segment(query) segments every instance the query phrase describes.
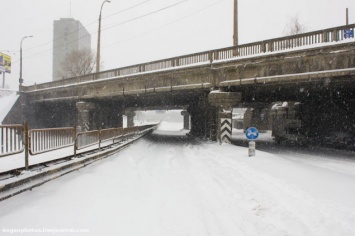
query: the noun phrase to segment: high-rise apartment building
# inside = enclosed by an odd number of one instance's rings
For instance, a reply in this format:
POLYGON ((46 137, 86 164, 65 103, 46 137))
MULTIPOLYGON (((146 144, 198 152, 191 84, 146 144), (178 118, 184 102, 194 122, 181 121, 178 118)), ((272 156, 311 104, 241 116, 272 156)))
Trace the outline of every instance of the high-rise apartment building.
POLYGON ((54 20, 53 41, 53 81, 63 79, 68 77, 66 72, 62 70, 61 64, 68 53, 74 50, 78 50, 86 48, 91 50, 91 36, 88 32, 83 26, 80 22, 72 18, 62 18, 59 20, 54 20))

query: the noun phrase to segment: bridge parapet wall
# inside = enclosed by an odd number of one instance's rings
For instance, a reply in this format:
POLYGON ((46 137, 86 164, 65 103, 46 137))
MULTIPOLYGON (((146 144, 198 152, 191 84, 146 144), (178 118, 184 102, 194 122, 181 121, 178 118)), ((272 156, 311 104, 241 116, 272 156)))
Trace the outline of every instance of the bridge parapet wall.
POLYGON ((288 50, 302 47, 313 46, 318 44, 321 45, 327 43, 342 41, 346 39, 344 32, 349 29, 355 30, 355 24, 321 30, 290 36, 272 39, 237 46, 191 54, 182 56, 130 66, 101 72, 63 80, 46 83, 25 87, 21 87, 21 91, 33 91, 41 89, 46 89, 60 86, 71 85, 86 82, 99 80, 142 73, 161 70, 176 69, 183 66, 189 66, 199 64, 207 64, 218 61, 242 57, 288 50))

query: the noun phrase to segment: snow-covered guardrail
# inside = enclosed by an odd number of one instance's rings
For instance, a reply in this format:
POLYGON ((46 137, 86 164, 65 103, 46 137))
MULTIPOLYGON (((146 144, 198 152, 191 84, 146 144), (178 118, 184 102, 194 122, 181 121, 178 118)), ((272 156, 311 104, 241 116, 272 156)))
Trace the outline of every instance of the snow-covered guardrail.
POLYGON ((0 157, 2 157, 15 154, 20 153, 25 149, 25 145, 23 141, 24 139, 24 127, 21 125, 1 125, 0 128, 0 157))
POLYGON ((36 155, 42 153, 51 151, 67 147, 73 145, 75 140, 75 128, 71 127, 66 128, 62 128, 40 129, 33 129, 29 131, 29 151, 31 155, 36 155))
POLYGON ((112 128, 110 129, 104 129, 100 131, 100 138, 101 142, 104 142, 112 140, 112 141, 114 144, 116 140, 122 140, 123 138, 123 133, 124 129, 122 128, 112 128))
POLYGON ((100 143, 100 131, 98 130, 93 130, 95 131, 81 132, 77 133, 75 141, 75 149, 78 150, 95 145, 100 143))
POLYGON ((74 127, 40 129, 29 130, 27 123, 23 125, 0 125, 0 157, 8 156, 24 152, 25 154, 25 169, 29 169, 29 155, 33 156, 36 155, 69 147, 73 147, 74 157, 76 156, 78 150, 82 150, 91 147, 90 151, 96 149, 95 145, 98 145, 99 149, 104 146, 108 146, 130 138, 136 135, 140 135, 156 127, 155 125, 138 126, 126 128, 114 128, 81 132, 77 133, 74 127))

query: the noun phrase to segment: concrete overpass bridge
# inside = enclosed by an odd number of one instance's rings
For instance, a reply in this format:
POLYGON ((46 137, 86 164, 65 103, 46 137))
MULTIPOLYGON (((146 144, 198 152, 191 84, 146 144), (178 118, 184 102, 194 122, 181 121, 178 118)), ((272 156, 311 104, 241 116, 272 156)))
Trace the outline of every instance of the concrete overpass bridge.
POLYGON ((120 68, 68 79, 29 86, 20 87, 21 96, 15 107, 4 120, 5 123, 21 123, 27 119, 32 127, 48 127, 79 126, 83 129, 95 129, 122 126, 122 115, 126 114, 131 120, 135 108, 159 107, 168 109, 186 107, 191 117, 191 133, 195 135, 217 139, 221 119, 231 117, 230 108, 255 103, 269 104, 276 101, 300 101, 308 105, 310 125, 317 124, 315 130, 322 130, 335 116, 331 113, 338 113, 337 118, 345 116, 342 120, 343 124, 351 125, 355 123, 353 112, 355 101, 355 40, 347 37, 349 30, 354 31, 355 24, 348 25, 291 36, 278 38, 242 45, 208 51, 120 68), (327 121, 319 123, 324 117, 323 112, 330 114, 327 121))

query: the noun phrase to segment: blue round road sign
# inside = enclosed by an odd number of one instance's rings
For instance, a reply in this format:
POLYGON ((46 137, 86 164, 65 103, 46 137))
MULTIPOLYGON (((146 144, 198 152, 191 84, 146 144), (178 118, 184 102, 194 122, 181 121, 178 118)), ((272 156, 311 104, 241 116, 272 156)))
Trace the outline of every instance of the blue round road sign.
POLYGON ((246 130, 246 135, 247 139, 252 140, 256 140, 258 138, 259 134, 258 130, 254 127, 251 127, 246 130))

